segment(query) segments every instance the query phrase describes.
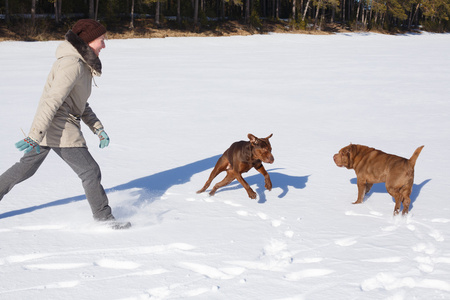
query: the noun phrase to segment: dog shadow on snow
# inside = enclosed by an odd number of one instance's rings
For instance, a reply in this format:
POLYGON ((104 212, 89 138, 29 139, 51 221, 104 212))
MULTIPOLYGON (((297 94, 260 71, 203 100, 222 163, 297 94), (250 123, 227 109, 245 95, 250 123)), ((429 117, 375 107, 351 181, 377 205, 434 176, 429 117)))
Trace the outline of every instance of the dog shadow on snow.
MULTIPOLYGON (((412 191, 410 196, 411 202, 409 207, 409 211, 412 211, 414 204, 414 203, 417 199, 422 189, 431 179, 427 179, 422 182, 423 183, 417 184, 413 184, 413 186, 412 191)), ((364 203, 373 193, 384 193, 389 195, 390 196, 387 191, 385 185, 385 183, 377 183, 372 186, 372 187, 368 194, 366 194, 363 200, 364 203)), ((357 178, 351 178, 350 183, 356 185, 357 183, 357 178)), ((395 198, 391 197, 393 202, 395 203, 395 198)), ((357 188, 355 198, 356 200, 357 192, 357 188)), ((402 204, 401 209, 403 209, 403 205, 402 204)))
MULTIPOLYGON (((140 206, 143 202, 150 203, 159 199, 165 194, 167 190, 176 185, 184 184, 190 182, 193 175, 213 168, 215 164, 221 155, 217 155, 182 166, 133 180, 127 183, 110 188, 105 189, 106 193, 136 189, 135 194, 139 196, 134 201, 133 205, 140 206)), ((69 204, 75 202, 86 200, 85 194, 57 200, 42 204, 11 211, 0 214, 0 219, 26 214, 42 209, 69 204)), ((283 197, 287 194, 289 185, 295 188, 305 188, 309 176, 301 177, 296 177, 274 172, 269 172, 273 183, 273 188, 280 187, 283 191, 278 197, 283 197)), ((264 177, 258 173, 257 175, 249 176, 246 180, 250 185, 257 184, 256 192, 259 194, 261 204, 266 201, 264 193, 264 177)), ((196 191, 201 188, 209 176, 208 172, 199 186, 192 189, 196 191)), ((241 185, 235 185, 230 188, 235 189, 241 188, 246 197, 247 194, 241 185)), ((226 190, 226 187, 217 192, 226 190)))
MULTIPOLYGON (((281 192, 278 196, 278 198, 284 198, 289 191, 289 187, 297 189, 304 189, 308 180, 310 175, 304 176, 292 176, 273 171, 280 169, 272 169, 267 171, 270 176, 272 184, 272 189, 271 193, 273 193, 275 188, 280 188, 281 192)), ((265 185, 264 176, 259 173, 246 177, 244 173, 243 176, 244 180, 251 186, 257 185, 255 190, 259 198, 258 203, 265 203, 267 200, 266 195, 267 189, 266 191, 265 185)), ((216 195, 222 192, 230 190, 242 189, 243 196, 248 197, 247 193, 241 184, 236 180, 235 180, 230 184, 217 190, 216 195)), ((211 185, 212 186, 217 182, 221 180, 224 175, 219 174, 211 185)), ((225 172, 221 173, 225 175, 225 172)), ((208 193, 210 189, 206 191, 208 193)))

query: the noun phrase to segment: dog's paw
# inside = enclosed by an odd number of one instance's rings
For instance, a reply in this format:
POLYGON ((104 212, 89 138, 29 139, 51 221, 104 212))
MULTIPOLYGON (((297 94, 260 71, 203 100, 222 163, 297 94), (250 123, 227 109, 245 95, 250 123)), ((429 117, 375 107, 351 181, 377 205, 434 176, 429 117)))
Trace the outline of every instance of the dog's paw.
POLYGON ((256 199, 257 195, 251 188, 248 192, 249 197, 252 199, 256 199))

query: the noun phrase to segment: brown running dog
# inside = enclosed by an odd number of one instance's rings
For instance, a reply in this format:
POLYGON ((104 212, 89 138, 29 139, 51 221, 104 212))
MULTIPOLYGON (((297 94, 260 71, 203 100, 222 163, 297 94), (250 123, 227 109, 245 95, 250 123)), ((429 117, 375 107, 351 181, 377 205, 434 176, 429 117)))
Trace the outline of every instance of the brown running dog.
POLYGON ((256 194, 249 185, 243 178, 241 174, 247 172, 252 168, 254 168, 265 177, 265 188, 270 191, 272 188, 272 184, 269 175, 262 164, 262 162, 273 164, 274 158, 271 152, 272 150, 269 140, 273 134, 270 135, 266 138, 258 138, 251 134, 247 134, 250 141, 241 141, 233 143, 223 154, 218 160, 208 179, 202 189, 196 192, 198 193, 202 193, 208 188, 215 177, 222 172, 226 170, 227 174, 225 178, 214 186, 209 195, 213 196, 218 188, 228 185, 235 179, 237 179, 247 191, 249 197, 252 199, 256 199, 256 194))
POLYGON ((376 149, 361 145, 350 144, 339 151, 333 158, 338 167, 345 167, 348 169, 354 169, 357 177, 358 197, 354 204, 362 203, 365 194, 369 192, 374 183, 385 183, 387 192, 395 199, 394 216, 400 212, 401 202, 403 205, 403 209, 402 214, 404 215, 408 213, 410 202, 410 196, 412 189, 414 178, 414 168, 416 161, 424 146, 418 147, 409 160, 395 155, 388 154, 376 149))

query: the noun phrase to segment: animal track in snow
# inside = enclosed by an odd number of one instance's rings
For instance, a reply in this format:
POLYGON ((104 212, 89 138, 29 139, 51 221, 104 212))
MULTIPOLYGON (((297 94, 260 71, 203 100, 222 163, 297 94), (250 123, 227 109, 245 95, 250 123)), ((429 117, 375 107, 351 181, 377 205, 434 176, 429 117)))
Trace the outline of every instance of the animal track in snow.
POLYGON ((304 264, 317 263, 323 261, 324 259, 320 257, 304 257, 300 259, 295 259, 294 263, 304 264))
POLYGON ((370 259, 366 259, 362 261, 364 261, 378 263, 394 263, 401 262, 403 259, 400 257, 380 257, 382 258, 370 259))
POLYGON ((328 269, 307 269, 301 271, 289 273, 284 276, 285 279, 291 281, 298 281, 305 278, 318 277, 320 277, 328 275, 335 272, 334 270, 328 269))
POLYGON ((173 244, 151 246, 145 247, 130 248, 102 249, 96 249, 80 250, 63 252, 45 253, 38 253, 10 256, 3 259, 0 259, 0 263, 18 263, 51 257, 59 257, 71 255, 81 255, 97 253, 119 253, 129 255, 138 255, 158 253, 164 253, 170 251, 189 251, 195 249, 196 247, 189 244, 181 243, 171 243, 173 244))
POLYGON ((28 270, 64 270, 71 269, 82 268, 93 265, 89 263, 53 263, 51 264, 39 264, 25 265, 24 268, 28 270))
POLYGON ((135 269, 139 267, 140 265, 130 261, 120 261, 108 259, 102 259, 94 263, 97 265, 104 268, 117 269, 135 269))
POLYGON ((24 226, 16 227, 17 229, 25 231, 32 231, 49 230, 59 230, 64 228, 64 226, 60 225, 35 225, 33 226, 24 226))
POLYGON ((243 205, 236 203, 235 203, 231 201, 227 200, 228 201, 224 201, 225 204, 236 207, 240 207, 243 205))
POLYGON ((285 231, 284 234, 287 238, 292 238, 294 236, 294 232, 289 230, 287 231, 285 231))
POLYGON ((340 246, 347 247, 353 245, 358 242, 352 237, 348 237, 350 238, 346 238, 335 240, 335 244, 340 246))
POLYGON ((436 249, 434 245, 430 243, 420 243, 416 245, 412 248, 414 252, 424 253, 430 255, 434 254, 436 251, 436 249))
POLYGON ((436 223, 449 223, 450 221, 450 219, 442 218, 434 218, 436 219, 432 219, 431 222, 436 223))
POLYGON ((249 216, 249 213, 246 211, 241 210, 236 212, 238 215, 246 217, 249 216))
POLYGON ((361 284, 361 289, 364 291, 371 291, 377 289, 384 289, 389 291, 405 287, 412 289, 413 288, 426 288, 435 290, 450 291, 450 283, 441 280, 427 279, 416 279, 412 277, 398 277, 392 274, 382 272, 371 278, 364 280, 361 284))
MULTIPOLYGON (((230 279, 235 277, 234 272, 235 274, 237 269, 224 268, 226 269, 220 269, 209 266, 202 264, 193 263, 189 262, 182 262, 178 264, 181 267, 192 271, 213 279, 230 279), (226 272, 231 272, 232 274, 228 273, 226 272)), ((240 268, 238 272, 239 273, 242 268, 240 268)))
POLYGON ((372 211, 368 213, 370 214, 363 214, 352 211, 347 211, 346 210, 345 215, 350 216, 361 216, 365 217, 380 218, 384 215, 383 214, 378 212, 372 211))

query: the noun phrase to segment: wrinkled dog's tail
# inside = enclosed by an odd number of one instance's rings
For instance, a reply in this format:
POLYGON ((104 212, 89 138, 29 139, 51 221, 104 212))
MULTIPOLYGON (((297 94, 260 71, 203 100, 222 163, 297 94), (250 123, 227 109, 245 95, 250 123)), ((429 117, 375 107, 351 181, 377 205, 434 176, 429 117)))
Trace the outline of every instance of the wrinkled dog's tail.
POLYGON ((414 167, 417 159, 422 150, 424 146, 425 145, 418 147, 413 154, 409 160, 410 163, 412 167, 414 167))

